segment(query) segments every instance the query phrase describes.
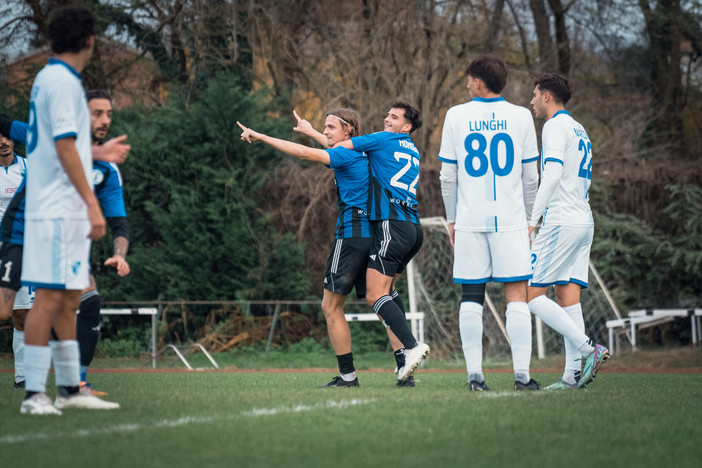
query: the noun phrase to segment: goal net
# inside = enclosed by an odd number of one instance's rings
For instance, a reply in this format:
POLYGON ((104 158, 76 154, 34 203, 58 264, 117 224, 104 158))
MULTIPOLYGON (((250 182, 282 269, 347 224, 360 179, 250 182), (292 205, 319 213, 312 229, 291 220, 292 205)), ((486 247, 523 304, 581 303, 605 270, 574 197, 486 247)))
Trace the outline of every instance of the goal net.
MULTIPOLYGON (((453 250, 449 240, 446 220, 442 218, 426 218, 421 220, 424 233, 424 244, 407 269, 411 312, 425 312, 425 338, 432 348, 432 353, 445 358, 463 359, 463 355, 459 331, 459 308, 461 296, 461 286, 452 282, 453 250)), ((586 332, 590 338, 599 343, 605 343, 607 336, 606 321, 621 317, 598 274, 591 263, 588 288, 582 290, 581 296, 586 332)), ((484 326, 483 349, 485 359, 497 358, 510 356, 510 348, 505 327, 505 302, 502 284, 488 283, 483 318, 484 326)), ((564 353, 563 337, 533 316, 533 356, 541 358, 545 356, 564 353)), ((549 296, 555 300, 554 288, 550 288, 549 296)))

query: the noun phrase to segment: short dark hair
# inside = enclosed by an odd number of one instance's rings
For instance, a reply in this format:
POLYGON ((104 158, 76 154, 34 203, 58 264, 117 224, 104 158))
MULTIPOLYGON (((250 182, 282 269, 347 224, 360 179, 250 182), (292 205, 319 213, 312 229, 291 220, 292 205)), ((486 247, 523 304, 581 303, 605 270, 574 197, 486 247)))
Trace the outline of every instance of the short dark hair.
POLYGON ((77 53, 86 48, 88 38, 95 35, 95 17, 86 9, 74 7, 63 7, 56 10, 53 14, 50 21, 48 29, 48 34, 52 50, 57 54, 66 53, 77 53))
POLYGON ((86 97, 88 102, 94 99, 105 99, 111 102, 112 100, 110 93, 104 89, 93 89, 86 92, 86 97))
POLYGON ((409 102, 399 100, 394 102, 391 106, 391 108, 399 108, 404 110, 404 119, 411 124, 410 134, 421 127, 423 123, 418 110, 413 106, 409 102))
POLYGON ((507 77, 507 69, 505 63, 500 59, 491 55, 485 55, 477 58, 470 63, 466 70, 466 74, 474 78, 482 80, 490 91, 499 95, 506 85, 507 77))
POLYGON ((573 87, 571 82, 566 78, 556 73, 545 73, 533 78, 534 84, 542 92, 548 91, 555 99, 557 103, 565 104, 569 101, 572 95, 573 87))

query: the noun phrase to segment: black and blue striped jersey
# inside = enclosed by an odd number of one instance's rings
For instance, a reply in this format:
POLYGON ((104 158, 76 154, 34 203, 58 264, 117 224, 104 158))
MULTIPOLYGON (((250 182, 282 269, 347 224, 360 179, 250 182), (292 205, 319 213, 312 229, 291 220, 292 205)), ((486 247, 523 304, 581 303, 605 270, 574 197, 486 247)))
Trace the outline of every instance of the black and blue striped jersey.
POLYGON ((371 221, 384 220, 395 220, 406 221, 419 224, 418 206, 416 196, 416 192, 419 176, 420 154, 408 134, 383 131, 367 135, 351 138, 355 150, 364 152, 368 155, 370 171, 369 198, 369 216, 371 221))
POLYGON ((370 232, 368 216, 368 197, 369 177, 368 158, 363 152, 351 150, 341 147, 326 150, 330 158, 329 167, 334 170, 339 212, 336 225, 336 238, 340 239, 356 237, 365 238, 370 238, 370 232))

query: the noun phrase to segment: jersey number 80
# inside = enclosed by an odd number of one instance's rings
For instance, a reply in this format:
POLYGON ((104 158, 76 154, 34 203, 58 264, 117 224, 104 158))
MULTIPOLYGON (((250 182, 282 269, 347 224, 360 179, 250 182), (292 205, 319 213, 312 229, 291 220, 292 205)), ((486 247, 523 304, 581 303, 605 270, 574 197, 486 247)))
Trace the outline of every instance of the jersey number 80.
POLYGON ((490 142, 489 149, 486 137, 480 133, 471 133, 466 138, 464 144, 467 154, 464 165, 469 176, 476 177, 481 177, 485 175, 490 167, 495 175, 499 177, 503 177, 511 173, 514 165, 514 145, 510 136, 505 133, 499 133, 493 136, 490 142), (504 165, 500 166, 499 153, 500 144, 504 144, 505 154, 504 165), (477 169, 475 166, 476 159, 478 164, 477 169))

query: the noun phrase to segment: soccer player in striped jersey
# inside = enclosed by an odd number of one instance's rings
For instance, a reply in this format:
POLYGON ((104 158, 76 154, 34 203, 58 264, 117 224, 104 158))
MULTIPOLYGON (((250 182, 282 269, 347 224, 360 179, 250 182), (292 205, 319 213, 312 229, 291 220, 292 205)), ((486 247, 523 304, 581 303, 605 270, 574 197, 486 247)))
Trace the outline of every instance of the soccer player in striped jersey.
POLYGON ((594 223, 588 200, 592 163, 592 144, 583 126, 572 118, 565 107, 572 94, 572 85, 566 78, 554 73, 546 73, 534 79, 535 86, 531 103, 536 118, 546 120, 542 134, 541 180, 528 228, 531 235, 543 215, 543 222, 533 243, 531 253, 533 275, 529 285, 529 309, 547 324, 564 336, 566 355, 565 370, 561 380, 545 388, 551 390, 583 387, 593 380, 599 367, 610 355, 605 347, 594 343, 586 336, 580 298, 581 289, 588 286, 589 255, 593 237, 594 223), (555 285, 557 304, 546 296, 547 288, 555 285), (581 376, 581 361, 584 363, 581 376))
MULTIPOLYGON (((366 265, 372 241, 368 217, 368 158, 364 153, 340 147, 331 147, 360 133, 360 118, 357 112, 349 109, 339 108, 327 112, 323 134, 313 129, 309 122, 301 118, 294 112, 297 124, 294 130, 310 136, 323 146, 331 149, 322 150, 270 137, 247 128, 239 123, 242 130, 242 140, 249 142, 259 140, 285 153, 298 158, 319 162, 334 170, 339 213, 335 240, 327 264, 327 270, 325 274, 322 307, 327 324, 329 336, 337 358, 339 375, 321 387, 351 387, 359 385, 353 360, 351 333, 343 311, 346 298, 355 287, 357 296, 361 298, 366 296, 366 265)), ((388 335, 394 350, 398 369, 404 366, 404 355, 401 351, 403 345, 388 329, 388 335)), ((399 380, 397 386, 414 386, 414 379, 399 380)))
POLYGON ((411 376, 419 364, 430 352, 429 346, 416 340, 407 324, 403 309, 388 292, 393 291, 396 278, 406 269, 408 263, 419 250, 423 242, 423 233, 417 210, 416 190, 419 178, 420 154, 409 135, 423 125, 418 110, 406 102, 398 101, 393 103, 384 121, 384 131, 362 136, 354 137, 338 144, 346 148, 364 152, 368 155, 370 166, 370 185, 369 214, 374 242, 369 256, 368 269, 366 274, 367 290, 366 298, 377 314, 402 343, 405 349, 405 366, 398 370, 398 377, 401 381, 411 376))
POLYGON ((509 103, 500 95, 507 82, 507 70, 503 61, 493 56, 482 56, 471 62, 466 71, 470 101, 453 107, 446 113, 439 155, 442 165, 440 177, 451 242, 454 247, 454 281, 463 287, 459 316, 459 327, 468 375, 468 388, 472 391, 491 390, 485 382, 482 369, 483 306, 487 281, 495 281, 504 284, 506 303, 506 329, 510 340, 515 378, 515 390, 539 390, 540 386, 529 375, 532 342, 531 316, 527 304, 527 281, 531 276, 527 222, 538 185, 536 132, 529 110, 509 103))
MULTIPOLYGON (((129 232, 123 194, 122 177, 116 164, 102 161, 94 161, 91 181, 112 236, 113 244, 113 255, 105 261, 104 265, 114 267, 121 278, 130 274, 130 267, 125 257, 129 246, 129 232)), ((80 385, 89 389, 95 396, 105 396, 105 392, 93 390, 91 385, 87 381, 87 372, 94 355, 99 336, 100 322, 100 297, 93 272, 89 276, 89 286, 81 292, 81 300, 76 322, 76 334, 80 352, 80 385)), ((102 144, 110 128, 112 117, 111 95, 105 90, 97 89, 86 92, 91 123, 91 139, 93 148, 102 144)))

